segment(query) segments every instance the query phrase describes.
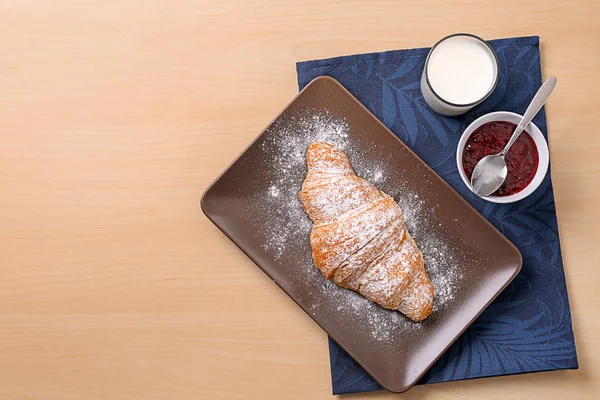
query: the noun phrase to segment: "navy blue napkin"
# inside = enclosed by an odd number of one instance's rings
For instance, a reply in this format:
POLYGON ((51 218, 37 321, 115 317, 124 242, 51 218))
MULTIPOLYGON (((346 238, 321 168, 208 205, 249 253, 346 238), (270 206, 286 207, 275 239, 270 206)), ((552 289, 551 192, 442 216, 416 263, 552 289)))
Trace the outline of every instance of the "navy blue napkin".
MULTIPOLYGON (((494 204, 478 198, 465 187, 458 173, 455 160, 457 143, 462 132, 474 120, 485 113, 501 110, 523 113, 541 83, 539 37, 521 37, 489 41, 499 57, 500 79, 497 88, 486 101, 465 115, 453 118, 439 116, 429 109, 420 92, 420 78, 429 48, 424 48, 355 55, 297 63, 298 84, 301 89, 315 77, 325 75, 335 78, 510 240, 519 248, 523 258, 523 268, 518 276, 434 365, 422 379, 419 384, 560 369, 577 369, 578 365, 560 246, 550 170, 540 187, 526 199, 512 204, 494 204)), ((338 394, 382 389, 358 364, 333 341, 329 340, 333 393, 338 394)), ((533 120, 547 138, 546 117, 543 110, 533 120)))

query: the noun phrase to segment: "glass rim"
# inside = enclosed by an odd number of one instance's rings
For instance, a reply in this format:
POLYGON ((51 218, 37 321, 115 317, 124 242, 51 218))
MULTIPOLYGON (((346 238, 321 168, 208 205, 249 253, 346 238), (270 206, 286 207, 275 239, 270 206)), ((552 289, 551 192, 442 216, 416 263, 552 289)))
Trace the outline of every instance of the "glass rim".
POLYGON ((498 57, 496 53, 489 43, 480 37, 469 33, 454 33, 439 40, 429 51, 425 62, 424 71, 425 79, 427 83, 428 87, 437 99, 446 104, 451 106, 463 108, 466 107, 472 107, 479 104, 488 98, 496 88, 499 81, 500 73, 500 66, 498 57), (493 60, 496 66, 496 76, 493 84, 486 94, 478 100, 470 103, 460 104, 451 102, 441 97, 434 89, 430 82, 428 74, 428 68, 430 57, 437 46, 449 39, 458 36, 466 36, 481 42, 489 51, 493 56, 493 60))

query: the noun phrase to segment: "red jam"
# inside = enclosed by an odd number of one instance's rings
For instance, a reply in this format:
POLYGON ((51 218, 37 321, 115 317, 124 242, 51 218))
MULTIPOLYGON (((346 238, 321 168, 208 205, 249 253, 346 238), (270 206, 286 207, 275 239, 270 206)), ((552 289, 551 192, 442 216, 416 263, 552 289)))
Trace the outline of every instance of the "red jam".
MULTIPOLYGON (((526 187, 533 179, 537 171, 539 162, 539 154, 534 141, 527 131, 523 131, 519 137, 509 150, 505 158, 508 169, 508 173, 505 181, 501 187, 491 195, 498 196, 506 196, 518 193, 526 187)), ((465 144, 462 159, 464 170, 469 180, 475 167, 479 160, 488 155, 500 153, 510 138, 516 127, 514 123, 503 121, 494 121, 482 125, 473 132, 465 144)))

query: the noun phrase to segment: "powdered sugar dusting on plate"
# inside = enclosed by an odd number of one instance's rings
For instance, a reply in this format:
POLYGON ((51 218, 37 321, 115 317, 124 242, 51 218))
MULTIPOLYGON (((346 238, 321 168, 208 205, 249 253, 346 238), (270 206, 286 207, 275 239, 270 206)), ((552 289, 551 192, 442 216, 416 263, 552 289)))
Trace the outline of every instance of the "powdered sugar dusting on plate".
POLYGON ((352 318, 368 325, 374 338, 381 340, 401 339, 405 331, 418 333, 425 322, 415 323, 397 311, 388 310, 352 291, 340 287, 324 278, 320 271, 314 266, 310 252, 309 237, 312 224, 302 207, 297 196, 306 174, 305 154, 309 144, 317 140, 330 143, 346 153, 357 175, 366 179, 398 201, 403 211, 407 228, 415 240, 425 259, 425 268, 434 286, 435 293, 432 318, 438 313, 450 309, 461 281, 460 264, 463 256, 448 245, 444 237, 447 233, 441 225, 439 231, 427 228, 438 224, 430 220, 432 213, 424 208, 424 201, 416 194, 386 174, 386 155, 393 157, 389 150, 379 149, 373 144, 370 148, 363 143, 359 146, 353 146, 350 136, 351 130, 345 120, 334 117, 325 111, 315 112, 308 110, 276 121, 269 129, 269 133, 260 145, 266 162, 270 164, 273 171, 271 180, 266 188, 258 193, 252 203, 254 207, 262 207, 261 215, 269 214, 268 220, 256 221, 257 231, 261 231, 265 238, 263 248, 277 260, 285 253, 294 252, 294 257, 302 267, 296 270, 298 281, 312 288, 313 293, 308 301, 313 312, 322 306, 324 295, 333 311, 346 318, 352 318), (381 157, 365 156, 366 150, 381 157), (374 163, 373 159, 383 160, 374 163))
POLYGON ((326 112, 320 113, 307 112, 302 114, 291 116, 286 124, 279 120, 269 129, 271 135, 261 145, 266 160, 276 172, 274 179, 270 182, 265 198, 255 200, 265 206, 272 218, 268 221, 262 222, 268 230, 267 242, 262 246, 279 258, 287 249, 289 244, 301 239, 305 240, 312 226, 310 221, 301 206, 297 196, 300 189, 306 173, 305 156, 308 145, 314 141, 326 141, 343 150, 348 146, 348 125, 342 120, 334 118, 326 112))

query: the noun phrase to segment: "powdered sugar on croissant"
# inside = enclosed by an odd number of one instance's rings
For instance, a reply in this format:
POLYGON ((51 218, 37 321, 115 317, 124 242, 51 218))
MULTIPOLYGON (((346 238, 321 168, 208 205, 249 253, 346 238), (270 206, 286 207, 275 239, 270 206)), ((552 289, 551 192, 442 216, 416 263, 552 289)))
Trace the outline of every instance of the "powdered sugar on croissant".
POLYGON ((357 291, 367 298, 386 308, 400 311, 414 321, 420 321, 431 315, 434 292, 433 286, 425 271, 423 256, 405 226, 402 211, 396 202, 369 182, 355 175, 346 154, 332 145, 324 142, 313 142, 308 148, 306 156, 308 172, 299 195, 302 205, 314 224, 310 236, 314 262, 326 278, 346 288, 357 291))

